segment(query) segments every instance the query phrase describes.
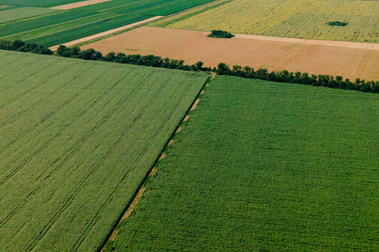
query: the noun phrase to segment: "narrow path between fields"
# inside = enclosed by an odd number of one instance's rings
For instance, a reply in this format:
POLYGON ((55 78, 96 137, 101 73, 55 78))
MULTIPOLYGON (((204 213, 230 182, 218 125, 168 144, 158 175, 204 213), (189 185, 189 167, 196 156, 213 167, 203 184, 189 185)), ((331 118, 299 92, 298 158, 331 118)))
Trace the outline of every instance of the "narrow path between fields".
MULTIPOLYGON (((124 26, 110 30, 79 39, 69 42, 62 44, 68 47, 71 46, 81 43, 96 39, 104 36, 131 28, 142 24, 147 23, 161 18, 164 16, 157 16, 137 22, 124 26)), ((58 49, 59 45, 57 45, 49 48, 50 50, 55 51, 58 49)))
POLYGON ((160 156, 147 176, 142 183, 141 187, 137 191, 132 201, 127 208, 127 209, 120 219, 115 229, 111 233, 105 242, 100 252, 104 252, 108 241, 113 241, 116 237, 119 230, 119 226, 123 221, 129 217, 135 207, 138 203, 141 197, 146 189, 145 185, 148 180, 153 175, 158 172, 158 169, 156 168, 157 162, 165 158, 167 154, 163 151, 167 149, 166 148, 174 143, 173 137, 182 130, 182 124, 188 121, 190 117, 189 112, 195 110, 200 101, 199 96, 204 94, 204 89, 209 86, 209 81, 213 79, 217 75, 214 73, 210 73, 209 78, 204 84, 202 88, 197 96, 191 105, 190 109, 188 111, 180 123, 172 136, 168 142, 165 146, 160 156))
POLYGON ((235 38, 250 39, 254 40, 269 41, 277 42, 290 43, 309 45, 316 45, 329 46, 346 48, 361 49, 379 50, 379 44, 373 43, 356 42, 342 41, 321 40, 303 39, 295 38, 277 37, 258 35, 236 34, 235 33, 235 38))
POLYGON ((67 10, 82 7, 96 4, 106 2, 111 1, 113 0, 90 0, 86 1, 82 1, 74 3, 68 4, 52 7, 50 8, 52 9, 63 10, 67 10))

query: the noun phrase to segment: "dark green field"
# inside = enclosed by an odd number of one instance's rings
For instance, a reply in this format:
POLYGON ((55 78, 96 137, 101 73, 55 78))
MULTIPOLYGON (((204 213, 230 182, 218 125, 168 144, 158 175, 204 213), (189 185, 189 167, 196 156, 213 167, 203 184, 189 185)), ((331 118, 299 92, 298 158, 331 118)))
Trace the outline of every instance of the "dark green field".
POLYGON ((120 231, 114 242, 107 244, 107 251, 310 251, 379 251, 379 157, 379 95, 290 84, 282 84, 231 77, 216 77, 203 95, 200 103, 183 129, 175 138, 175 143, 169 148, 167 156, 158 166, 158 173, 150 179, 144 194, 131 216, 121 224, 120 231))
POLYGON ((38 0, 21 0, 17 1, 5 0, 0 0, 0 6, 5 5, 0 10, 0 40, 10 40, 21 39, 27 42, 34 42, 48 46, 52 46, 71 41, 98 33, 116 28, 147 19, 154 16, 161 16, 166 15, 208 2, 213 0, 191 0, 193 1, 180 0, 116 0, 68 10, 58 10, 46 9, 50 7, 79 1, 65 0, 44 1, 38 0), (29 8, 37 13, 35 15, 29 11, 25 12, 29 8), (30 8, 32 7, 46 7, 44 8, 30 8), (47 15, 46 12, 54 12, 47 15))
POLYGON ((0 51, 0 251, 95 251, 101 247, 146 175, 150 170, 166 144, 207 79, 208 74, 99 62, 90 62, 24 53, 0 51))

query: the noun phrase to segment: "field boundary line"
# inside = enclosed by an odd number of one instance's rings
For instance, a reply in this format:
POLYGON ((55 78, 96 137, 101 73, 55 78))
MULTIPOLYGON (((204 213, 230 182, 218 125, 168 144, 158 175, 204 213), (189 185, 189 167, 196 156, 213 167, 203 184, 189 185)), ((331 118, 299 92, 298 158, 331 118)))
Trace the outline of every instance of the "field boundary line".
MULTIPOLYGON (((28 34, 27 33, 36 31, 41 30, 47 30, 45 29, 56 27, 60 25, 64 25, 67 24, 84 19, 88 19, 89 18, 98 16, 103 14, 104 13, 100 13, 89 16, 83 17, 76 19, 56 24, 43 27, 33 29, 17 33, 4 36, 0 37, 1 38, 3 39, 4 38, 12 37, 24 34, 28 34)), ((78 27, 83 25, 78 25, 80 26, 75 26, 72 28, 78 27)), ((36 36, 39 37, 41 36, 36 36)), ((35 38, 37 37, 32 37, 35 38)), ((62 31, 61 29, 60 31, 62 31)), ((46 35, 48 35, 47 33, 46 35)))
POLYGON ((210 72, 208 79, 204 83, 200 90, 186 112, 179 124, 173 132, 164 146, 161 153, 155 161, 153 166, 146 175, 139 186, 123 212, 124 213, 120 216, 115 225, 101 247, 100 252, 104 252, 108 241, 113 241, 116 237, 119 231, 119 226, 123 221, 129 217, 132 212, 142 196, 146 189, 146 185, 148 181, 152 176, 158 172, 157 163, 166 157, 166 153, 165 152, 169 146, 171 146, 174 142, 174 136, 181 131, 183 124, 187 122, 190 117, 189 113, 193 111, 196 107, 200 100, 199 96, 204 94, 204 89, 209 86, 209 82, 216 76, 210 72))
POLYGON ((257 40, 266 41, 301 44, 310 45, 330 46, 347 48, 358 49, 379 50, 379 44, 375 43, 356 42, 346 41, 319 40, 304 39, 294 38, 279 37, 269 36, 258 35, 240 34, 234 34, 235 36, 234 38, 257 40))
MULTIPOLYGON (((163 16, 157 16, 150 18, 137 22, 124 26, 96 34, 79 39, 69 42, 62 44, 68 47, 71 46, 88 41, 99 38, 104 36, 134 27, 148 22, 157 20, 163 18, 163 16)), ((60 45, 56 45, 49 48, 50 50, 55 51, 57 50, 60 45)))
POLYGON ((77 8, 87 6, 101 3, 106 2, 113 1, 111 0, 89 0, 87 1, 80 1, 73 3, 61 5, 53 7, 49 8, 51 9, 62 10, 68 10, 77 8))

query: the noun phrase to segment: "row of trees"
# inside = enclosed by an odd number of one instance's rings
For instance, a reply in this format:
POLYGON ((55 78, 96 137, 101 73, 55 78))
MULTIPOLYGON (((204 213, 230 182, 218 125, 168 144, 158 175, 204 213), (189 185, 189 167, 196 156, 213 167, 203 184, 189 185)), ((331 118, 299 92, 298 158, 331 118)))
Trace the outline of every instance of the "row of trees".
POLYGON ((66 57, 81 58, 87 60, 98 60, 147 66, 168 68, 192 71, 213 71, 220 75, 227 75, 266 80, 276 82, 281 82, 319 86, 367 92, 379 93, 379 81, 365 81, 358 78, 353 81, 346 79, 344 80, 341 76, 319 75, 297 72, 290 72, 286 70, 274 72, 274 71, 269 72, 266 68, 262 68, 255 70, 248 66, 243 67, 235 64, 231 69, 226 63, 219 63, 217 68, 203 67, 203 62, 200 61, 192 65, 184 65, 184 60, 175 60, 152 55, 143 56, 139 55, 126 55, 123 53, 117 53, 111 52, 104 56, 100 52, 90 49, 81 51, 79 47, 75 47, 69 48, 61 44, 57 51, 57 55, 66 57))
MULTIPOLYGON (((57 50, 56 55, 64 57, 74 58, 78 58, 86 60, 96 60, 147 66, 158 67, 191 71, 213 71, 220 75, 226 75, 265 80, 276 82, 282 82, 326 87, 361 91, 366 92, 379 93, 379 81, 365 81, 358 78, 353 81, 347 79, 343 79, 341 76, 319 75, 297 72, 290 72, 286 70, 274 72, 274 71, 269 72, 266 68, 255 69, 248 66, 243 67, 235 64, 231 69, 226 63, 219 63, 217 68, 204 67, 202 62, 200 61, 192 65, 185 65, 183 60, 177 60, 151 55, 144 56, 138 55, 126 55, 123 53, 117 53, 111 52, 104 56, 100 52, 93 49, 83 50, 78 47, 73 47, 69 48, 61 44, 57 50)), ((20 40, 15 40, 14 42, 0 41, 0 49, 7 50, 11 50, 44 54, 52 54, 51 50, 43 46, 35 44, 28 44, 20 40)))
POLYGON ((177 60, 166 58, 162 58, 158 56, 150 55, 142 56, 138 54, 132 55, 126 55, 123 53, 117 53, 111 52, 104 56, 103 57, 102 53, 93 49, 82 50, 78 47, 69 48, 63 45, 60 45, 57 50, 57 55, 65 57, 85 59, 86 60, 97 60, 113 62, 147 66, 168 68, 173 69, 177 69, 191 71, 212 71, 212 68, 203 68, 203 62, 200 61, 195 64, 191 65, 184 65, 184 60, 177 60))
POLYGON ((53 53, 51 50, 46 47, 42 45, 39 45, 35 43, 25 43, 24 41, 20 40, 16 40, 12 42, 8 41, 0 41, 0 49, 4 50, 8 50, 26 52, 30 52, 40 54, 52 55, 53 53))
POLYGON ((354 90, 366 92, 379 93, 379 81, 368 81, 362 80, 358 78, 353 81, 349 79, 343 79, 341 76, 319 75, 297 72, 293 73, 286 70, 280 71, 275 72, 275 71, 270 72, 269 73, 267 69, 261 68, 255 71, 254 69, 247 66, 243 67, 238 65, 234 65, 231 70, 229 66, 224 63, 220 63, 216 69, 216 73, 220 75, 229 75, 266 80, 276 82, 282 82, 300 84, 310 85, 315 86, 322 86, 332 88, 337 88, 341 89, 354 90))

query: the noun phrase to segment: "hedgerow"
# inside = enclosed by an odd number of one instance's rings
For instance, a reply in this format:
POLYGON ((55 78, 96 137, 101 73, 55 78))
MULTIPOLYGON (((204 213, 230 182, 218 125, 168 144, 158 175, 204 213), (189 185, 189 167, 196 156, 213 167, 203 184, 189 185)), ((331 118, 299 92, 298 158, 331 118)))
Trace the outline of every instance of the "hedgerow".
MULTIPOLYGON (((220 75, 238 76, 240 77, 266 80, 274 82, 284 82, 288 83, 326 87, 375 93, 379 93, 379 81, 367 81, 357 78, 355 80, 345 79, 341 76, 334 76, 322 74, 317 75, 299 72, 290 72, 287 70, 269 72, 266 68, 260 68, 256 70, 252 67, 235 65, 231 68, 226 63, 219 63, 217 67, 203 67, 203 62, 200 61, 191 65, 185 65, 183 60, 178 60, 152 55, 147 55, 143 56, 138 54, 128 55, 121 53, 111 52, 104 56, 102 53, 93 49, 82 50, 78 47, 67 47, 60 44, 55 55, 64 57, 77 58, 88 60, 95 60, 137 65, 175 69, 190 71, 203 71, 214 72, 220 75)), ((28 44, 20 40, 15 40, 14 42, 0 41, 0 49, 7 50, 12 50, 37 53, 42 54, 53 54, 50 49, 34 43, 28 44)))

